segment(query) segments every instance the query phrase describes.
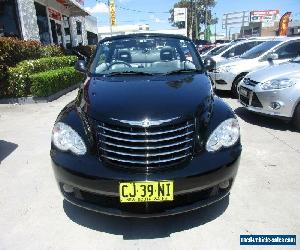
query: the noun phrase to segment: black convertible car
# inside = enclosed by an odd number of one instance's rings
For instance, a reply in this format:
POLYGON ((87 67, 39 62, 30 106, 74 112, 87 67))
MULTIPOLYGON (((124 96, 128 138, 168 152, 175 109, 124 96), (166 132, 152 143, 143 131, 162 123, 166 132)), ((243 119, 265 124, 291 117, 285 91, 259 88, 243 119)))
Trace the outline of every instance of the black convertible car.
POLYGON ((55 123, 52 134, 51 151, 52 164, 59 188, 66 200, 76 205, 103 213, 120 216, 152 217, 175 214, 192 210, 215 202, 228 195, 237 172, 242 148, 241 146, 239 125, 234 113, 223 101, 213 94, 211 82, 205 72, 215 65, 209 59, 204 66, 192 41, 185 37, 176 35, 150 34, 136 34, 106 38, 99 43, 89 66, 83 60, 76 63, 76 69, 86 74, 86 80, 80 89, 77 98, 66 106, 59 115, 55 123))

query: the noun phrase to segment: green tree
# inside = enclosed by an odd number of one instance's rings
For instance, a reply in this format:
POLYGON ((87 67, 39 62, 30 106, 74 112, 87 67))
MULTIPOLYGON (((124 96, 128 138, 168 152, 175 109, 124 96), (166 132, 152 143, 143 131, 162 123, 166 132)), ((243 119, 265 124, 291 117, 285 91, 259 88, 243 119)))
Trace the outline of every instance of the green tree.
POLYGON ((173 8, 169 11, 171 15, 169 19, 169 21, 174 27, 183 28, 185 26, 184 22, 174 22, 174 8, 187 8, 187 22, 188 36, 193 39, 198 39, 199 37, 200 29, 200 25, 203 24, 212 25, 210 24, 215 24, 218 20, 212 16, 211 12, 211 8, 215 6, 216 2, 216 0, 181 0, 174 4, 173 8))

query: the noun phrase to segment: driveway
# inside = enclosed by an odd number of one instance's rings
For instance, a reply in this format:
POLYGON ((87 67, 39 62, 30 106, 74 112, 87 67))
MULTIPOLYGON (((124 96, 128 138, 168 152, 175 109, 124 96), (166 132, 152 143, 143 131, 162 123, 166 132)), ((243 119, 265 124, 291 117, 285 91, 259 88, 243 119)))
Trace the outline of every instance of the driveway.
POLYGON ((300 133, 294 132, 290 126, 282 122, 248 113, 233 99, 223 97, 236 112, 239 118, 242 133, 243 151, 239 172, 230 196, 217 204, 189 213, 172 217, 151 219, 128 219, 106 216, 78 208, 64 201, 57 188, 51 167, 49 154, 51 130, 54 122, 61 108, 76 96, 76 90, 51 103, 19 105, 0 105, 0 249, 165 249, 250 249, 239 245, 239 234, 295 234, 300 236, 300 133))

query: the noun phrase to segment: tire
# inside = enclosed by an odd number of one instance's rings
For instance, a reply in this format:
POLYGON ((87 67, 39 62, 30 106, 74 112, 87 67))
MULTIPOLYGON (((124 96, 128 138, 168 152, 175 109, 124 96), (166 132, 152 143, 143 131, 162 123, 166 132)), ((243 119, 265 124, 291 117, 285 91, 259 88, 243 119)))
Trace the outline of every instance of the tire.
POLYGON ((293 120, 293 124, 295 128, 299 131, 300 131, 300 104, 299 102, 294 112, 293 120))
POLYGON ((238 93, 237 87, 239 82, 244 78, 246 74, 242 74, 238 76, 237 76, 232 85, 231 91, 232 95, 232 97, 238 99, 239 96, 238 93))

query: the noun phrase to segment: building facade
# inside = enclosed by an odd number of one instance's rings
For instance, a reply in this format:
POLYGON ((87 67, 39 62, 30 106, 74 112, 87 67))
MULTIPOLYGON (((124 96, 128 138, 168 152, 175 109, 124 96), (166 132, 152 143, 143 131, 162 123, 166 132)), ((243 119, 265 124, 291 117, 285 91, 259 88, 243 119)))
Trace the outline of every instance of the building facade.
MULTIPOLYGON (((279 14, 279 10, 267 10, 263 11, 250 11, 250 23, 246 26, 242 26, 240 33, 241 37, 264 36, 277 36, 278 34, 280 18, 279 14)), ((300 36, 300 25, 299 16, 295 16, 292 18, 290 18, 289 26, 287 36, 300 36)))
POLYGON ((130 25, 126 25, 108 26, 102 26, 98 28, 98 33, 101 39, 112 36, 118 35, 122 35, 135 33, 142 32, 148 32, 149 30, 149 25, 147 24, 134 24, 130 25))
POLYGON ((11 36, 18 37, 25 40, 37 40, 45 44, 57 44, 68 48, 80 45, 94 44, 98 42, 97 35, 97 19, 90 16, 90 14, 84 9, 82 0, 0 0, 0 36, 11 36), (95 39, 88 39, 88 35, 88 34, 95 39))

